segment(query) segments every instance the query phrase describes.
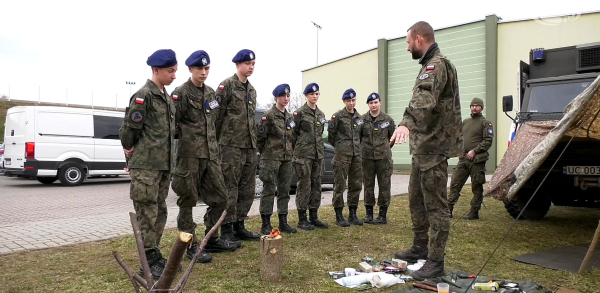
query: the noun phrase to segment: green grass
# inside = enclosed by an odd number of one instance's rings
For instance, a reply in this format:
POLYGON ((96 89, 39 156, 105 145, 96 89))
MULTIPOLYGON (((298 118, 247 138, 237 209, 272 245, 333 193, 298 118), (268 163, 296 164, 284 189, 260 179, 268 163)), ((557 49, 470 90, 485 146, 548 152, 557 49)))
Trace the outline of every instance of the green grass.
MULTIPOLYGON (((412 244, 411 223, 407 196, 398 196, 393 198, 387 225, 343 228, 334 225, 334 213, 331 207, 322 207, 321 218, 331 224, 328 230, 302 231, 292 236, 284 235, 284 250, 286 262, 284 268, 284 280, 279 283, 261 282, 259 276, 260 264, 257 242, 245 242, 243 247, 236 252, 223 254, 213 254, 213 263, 196 265, 186 288, 186 292, 353 292, 334 283, 327 275, 327 271, 341 271, 346 267, 357 267, 364 255, 378 259, 391 258, 394 253, 412 244)), ((130 282, 111 254, 113 250, 117 251, 135 272, 139 267, 133 236, 129 236, 111 240, 0 256, 0 292, 133 292, 130 282)), ((516 255, 534 252, 556 247, 590 242, 600 217, 597 210, 559 207, 552 207, 547 219, 538 222, 522 221, 517 224, 482 274, 487 276, 517 280, 533 280, 553 290, 560 286, 578 290, 582 292, 591 292, 600 287, 600 270, 596 269, 582 276, 524 264, 511 260, 516 255)), ((495 247, 513 219, 505 212, 501 202, 486 197, 485 202, 487 208, 482 208, 480 221, 460 221, 452 228, 447 248, 446 270, 458 269, 475 274, 495 247)), ((163 254, 168 255, 176 234, 173 229, 164 234, 162 246, 163 254)), ((456 209, 456 214, 465 214, 471 196, 470 192, 465 192, 456 209)), ((251 231, 259 231, 260 219, 254 218, 246 224, 251 231)), ((376 292, 388 292, 401 287, 395 286, 386 290, 372 290, 376 292)), ((294 213, 290 222, 295 225, 297 221, 294 213)), ((359 214, 364 216, 364 208, 360 207, 359 214)))

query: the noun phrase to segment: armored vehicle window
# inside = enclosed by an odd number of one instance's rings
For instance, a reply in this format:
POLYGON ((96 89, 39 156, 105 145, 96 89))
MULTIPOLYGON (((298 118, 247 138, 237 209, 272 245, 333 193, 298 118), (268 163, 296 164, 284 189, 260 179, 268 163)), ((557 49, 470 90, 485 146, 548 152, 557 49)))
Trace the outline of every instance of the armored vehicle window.
POLYGON ((532 86, 530 94, 529 103, 527 107, 527 112, 537 112, 542 113, 559 112, 563 112, 565 107, 592 83, 589 81, 574 81, 571 83, 549 84, 532 86))
POLYGON ((100 116, 94 115, 94 138, 99 139, 119 139, 119 129, 123 121, 123 118, 115 117, 104 116, 100 116))

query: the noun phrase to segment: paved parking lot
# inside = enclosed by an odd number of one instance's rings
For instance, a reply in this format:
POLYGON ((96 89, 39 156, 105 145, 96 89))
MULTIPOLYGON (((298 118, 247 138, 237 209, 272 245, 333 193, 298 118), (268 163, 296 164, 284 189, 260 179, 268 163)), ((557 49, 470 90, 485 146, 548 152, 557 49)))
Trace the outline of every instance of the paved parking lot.
MULTIPOLYGON (((43 185, 36 180, 21 178, 0 177, 0 255, 25 250, 40 249, 85 242, 102 240, 132 234, 128 213, 134 211, 129 195, 129 176, 124 176, 114 179, 88 179, 83 185, 76 187, 65 187, 57 182, 51 185, 43 185)), ((176 203, 177 196, 171 190, 167 199, 168 217, 166 228, 175 228, 178 209, 176 203)), ((408 175, 393 175, 392 195, 407 193, 408 175)), ((330 205, 332 197, 332 185, 323 185, 322 205, 330 205)), ((194 209, 194 216, 197 223, 201 223, 206 208, 203 204, 194 209)), ((259 200, 255 200, 249 216, 258 216, 259 200)), ((290 210, 295 210, 295 197, 293 194, 290 203, 290 210)))

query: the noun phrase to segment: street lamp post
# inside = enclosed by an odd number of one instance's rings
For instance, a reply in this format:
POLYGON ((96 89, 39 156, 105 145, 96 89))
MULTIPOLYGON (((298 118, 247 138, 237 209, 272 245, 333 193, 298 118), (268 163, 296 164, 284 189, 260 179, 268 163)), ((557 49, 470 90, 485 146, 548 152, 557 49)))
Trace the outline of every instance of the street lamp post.
POLYGON ((136 84, 135 83, 135 82, 126 81, 126 84, 129 85, 130 89, 130 95, 129 95, 131 98, 131 86, 136 84))
POLYGON ((322 27, 315 23, 311 21, 313 24, 317 29, 317 59, 316 57, 317 61, 317 67, 318 65, 318 31, 322 29, 322 27))

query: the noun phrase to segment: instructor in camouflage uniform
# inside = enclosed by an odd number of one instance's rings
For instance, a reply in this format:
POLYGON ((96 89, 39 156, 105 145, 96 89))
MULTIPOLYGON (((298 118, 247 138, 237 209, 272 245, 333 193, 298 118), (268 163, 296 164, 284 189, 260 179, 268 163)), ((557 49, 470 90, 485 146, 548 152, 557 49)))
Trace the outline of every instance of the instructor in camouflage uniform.
POLYGON ((320 96, 319 86, 315 83, 308 84, 303 92, 307 100, 305 104, 293 113, 295 125, 293 145, 294 149, 293 162, 294 171, 297 178, 297 185, 296 204, 298 211, 298 228, 305 230, 313 230, 316 228, 328 228, 328 224, 323 222, 318 219, 318 212, 321 202, 321 180, 324 170, 324 147, 323 136, 324 126, 327 121, 324 114, 317 106, 317 102, 320 96), (309 210, 310 222, 307 218, 306 211, 309 210))
POLYGON ((119 134, 122 145, 124 149, 131 178, 130 194, 137 217, 149 266, 153 277, 157 280, 162 275, 166 262, 161 253, 159 247, 167 218, 167 206, 165 201, 168 195, 171 171, 174 165, 173 159, 176 110, 171 97, 164 88, 173 82, 177 68, 176 53, 167 49, 156 51, 147 59, 147 63, 152 69, 152 80, 148 80, 145 85, 131 97, 119 134))
POLYGON ((434 31, 427 22, 416 22, 409 30, 407 36, 408 50, 422 67, 416 79, 412 97, 400 123, 392 138, 397 143, 404 143, 410 138, 410 152, 412 156, 412 167, 409 184, 409 204, 413 226, 414 238, 413 246, 410 250, 397 253, 396 258, 413 262, 426 258, 426 262, 421 269, 411 273, 416 280, 444 275, 444 265, 445 249, 450 227, 447 199, 447 159, 459 156, 462 145, 461 114, 458 82, 456 69, 447 57, 442 55, 434 37, 434 31))
MULTIPOLYGON (((174 173, 172 184, 172 188, 178 196, 177 204, 179 208, 177 223, 178 230, 193 234, 192 245, 188 247, 186 257, 192 260, 198 248, 198 242, 195 231, 197 226, 193 219, 192 209, 197 205, 199 191, 208 207, 204 216, 205 234, 209 231, 216 223, 225 209, 227 201, 227 194, 221 168, 219 150, 216 136, 212 111, 220 106, 215 99, 215 91, 205 83, 210 70, 210 56, 204 51, 200 50, 192 53, 185 62, 192 76, 189 80, 174 90, 172 94, 173 100, 177 110, 176 122, 180 131, 179 136, 177 163, 174 173)), ((220 239, 216 232, 207 243, 197 262, 209 262, 213 258, 206 252, 220 252, 236 250, 236 245, 220 239)))
POLYGON ((464 154, 461 155, 457 166, 453 173, 450 188, 450 195, 448 201, 450 216, 452 218, 454 207, 460 196, 460 192, 469 176, 471 176, 472 189, 473 197, 471 201, 471 208, 468 214, 464 218, 470 220, 479 219, 479 213, 483 200, 483 185, 486 181, 485 174, 485 166, 486 162, 489 158, 488 150, 491 146, 493 141, 493 127, 491 122, 482 115, 484 104, 482 99, 474 98, 471 103, 470 107, 471 111, 471 117, 464 120, 462 128, 464 137, 464 154))
POLYGON ((221 82, 216 93, 216 101, 220 103, 219 107, 214 110, 216 131, 221 153, 223 174, 228 191, 227 208, 227 216, 221 227, 221 238, 234 242, 241 240, 259 241, 260 235, 249 231, 245 228, 244 222, 251 207, 254 198, 257 163, 257 149, 255 115, 257 92, 247 79, 252 75, 255 63, 255 55, 253 51, 245 49, 238 52, 231 61, 236 64, 237 73, 221 82))
POLYGON ((342 97, 345 107, 334 114, 329 122, 328 131, 328 141, 334 148, 333 168, 334 174, 334 188, 332 201, 336 215, 336 224, 342 227, 349 227, 350 224, 357 225, 362 225, 363 223, 356 215, 358 207, 360 192, 362 188, 362 163, 360 137, 361 132, 361 128, 364 122, 362 118, 355 108, 356 102, 356 92, 352 89, 348 89, 343 93, 342 97), (343 195, 346 185, 346 180, 348 183, 348 190, 347 199, 349 210, 349 217, 347 222, 343 215, 344 202, 343 195))
POLYGON ((259 177, 263 181, 264 187, 260 201, 260 212, 262 220, 261 234, 269 235, 273 229, 270 220, 273 210, 274 198, 277 197, 277 209, 279 220, 279 231, 287 233, 297 233, 296 229, 288 225, 287 221, 290 186, 292 174, 293 134, 295 123, 292 116, 285 108, 290 100, 290 87, 286 84, 281 84, 274 89, 273 94, 277 103, 272 108, 265 113, 258 128, 258 150, 260 154, 259 177))
POLYGON ((363 162, 362 166, 364 185, 364 201, 366 212, 364 223, 371 224, 387 224, 387 211, 390 204, 391 196, 391 178, 393 171, 393 165, 392 154, 389 142, 396 128, 394 120, 388 115, 381 111, 381 100, 378 93, 371 93, 366 100, 370 111, 361 117, 364 122, 361 133, 362 158, 363 162), (374 220, 375 193, 374 193, 376 176, 377 178, 379 191, 377 203, 379 210, 379 216, 374 220))

